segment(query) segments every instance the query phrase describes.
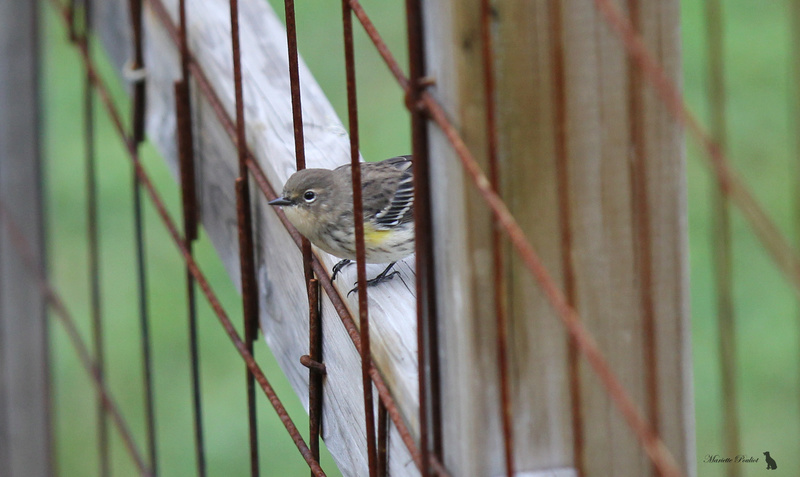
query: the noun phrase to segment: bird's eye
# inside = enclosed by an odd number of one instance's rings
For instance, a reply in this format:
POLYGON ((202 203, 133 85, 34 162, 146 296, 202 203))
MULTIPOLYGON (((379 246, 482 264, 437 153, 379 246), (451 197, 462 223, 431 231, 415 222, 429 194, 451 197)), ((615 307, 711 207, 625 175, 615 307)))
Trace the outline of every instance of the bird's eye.
POLYGON ((309 190, 304 193, 303 197, 306 202, 309 203, 313 202, 316 198, 316 194, 313 190, 309 190))

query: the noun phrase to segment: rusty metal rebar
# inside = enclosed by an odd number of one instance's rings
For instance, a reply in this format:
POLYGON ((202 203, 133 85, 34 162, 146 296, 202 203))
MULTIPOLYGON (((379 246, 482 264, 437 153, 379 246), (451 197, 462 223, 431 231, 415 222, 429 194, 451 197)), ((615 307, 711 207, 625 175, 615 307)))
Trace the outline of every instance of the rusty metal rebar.
POLYGON ((422 8, 420 0, 406 0, 406 17, 409 59, 409 87, 406 91, 406 103, 410 110, 414 177, 414 203, 415 233, 418 365, 419 385, 419 410, 420 450, 424 464, 420 471, 423 477, 430 475, 430 455, 434 456, 438 462, 443 462, 443 448, 441 422, 441 402, 435 268, 432 238, 433 236, 428 145, 428 117, 419 106, 426 87, 422 8))
MULTIPOLYGON (((137 144, 141 143, 144 139, 145 131, 145 126, 146 84, 143 76, 134 80, 133 88, 131 134, 133 141, 137 144)), ((132 33, 133 51, 133 56, 131 60, 130 67, 132 71, 138 71, 144 68, 144 61, 142 35, 142 0, 129 0, 129 7, 130 21, 132 33)))
MULTIPOLYGON (((633 29, 627 27, 625 18, 620 16, 614 5, 606 0, 595 0, 598 7, 606 15, 615 31, 620 32, 627 49, 645 75, 655 86, 657 91, 681 124, 687 127, 707 151, 711 159, 712 168, 719 180, 724 193, 729 195, 742 210, 771 254, 775 257, 778 265, 796 286, 800 283, 798 279, 800 273, 794 253, 788 248, 772 223, 735 174, 728 168, 725 155, 705 133, 686 109, 677 90, 655 60, 648 57, 648 53, 633 29)), ((515 237, 515 224, 500 200, 494 201, 491 194, 491 184, 469 160, 469 154, 462 149, 459 155, 478 188, 482 192, 517 249, 523 252, 522 256, 529 268, 541 282, 547 283, 546 271, 536 268, 537 258, 531 248, 524 246, 524 236, 515 237)), ((590 357, 589 362, 596 368, 603 369, 590 356, 598 356, 598 351, 587 345, 588 334, 574 323, 578 316, 569 307, 568 302, 560 303, 557 294, 548 294, 549 298, 559 310, 560 315, 567 325, 578 347, 590 357)), ((430 96, 422 96, 426 106, 446 133, 456 149, 460 148, 457 133, 452 129, 442 111, 430 96)), ((624 391, 619 388, 617 393, 611 392, 613 398, 622 407, 626 417, 641 439, 647 435, 637 423, 635 410, 627 409, 620 397, 619 392, 624 396, 624 391)), ((607 388, 615 389, 614 382, 598 370, 607 388)), ((658 456, 658 440, 648 449, 652 459, 658 456)), ((258 166, 248 158, 248 166, 251 172, 258 166)))
POLYGON ((371 362, 371 352, 366 274, 366 255, 364 235, 364 218, 361 178, 361 165, 359 159, 359 130, 352 18, 352 13, 348 0, 342 0, 342 17, 344 45, 348 114, 351 171, 357 275, 357 286, 362 377, 369 476, 376 477, 378 470, 378 461, 372 384, 369 373, 371 362))
MULTIPOLYGON (((149 464, 154 476, 158 473, 153 375, 148 302, 144 224, 142 210, 141 189, 136 174, 132 172, 133 204, 136 256, 138 307, 140 326, 143 378, 143 389, 145 409, 145 422, 149 464)), ((143 76, 136 79, 133 85, 131 136, 136 147, 144 140, 144 127, 146 96, 146 84, 143 76)), ((141 70, 144 66, 142 31, 142 0, 129 0, 130 21, 132 30, 133 56, 130 66, 133 71, 141 70)))
MULTIPOLYGON (((736 362, 735 317, 733 297, 733 268, 731 220, 729 201, 717 184, 712 184, 710 194, 712 232, 711 236, 712 264, 714 272, 717 315, 717 330, 722 408, 722 435, 726 455, 735 455, 740 452, 741 446, 738 411, 738 396, 736 384, 737 369, 736 362)), ((722 3, 718 0, 705 0, 705 14, 707 38, 708 78, 707 88, 710 117, 710 133, 723 151, 727 150, 726 93, 724 74, 723 20, 722 3)), ((742 474, 739 466, 732 466, 729 472, 729 477, 738 477, 742 474)))
MULTIPOLYGON (((176 120, 181 190, 184 239, 184 245, 190 253, 193 253, 193 243, 198 234, 195 176, 193 154, 191 116, 188 83, 185 79, 175 82, 176 120)), ((195 282, 191 272, 186 268, 186 290, 187 316, 192 397, 192 408, 195 454, 195 462, 200 476, 204 476, 206 472, 205 454, 199 362, 200 358, 197 324, 197 310, 195 282)))
POLYGON ((87 372, 98 396, 100 402, 120 435, 124 447, 136 466, 139 474, 143 477, 153 477, 154 475, 138 449, 125 419, 122 415, 116 402, 112 397, 102 376, 102 372, 79 332, 74 319, 61 298, 47 279, 42 269, 36 266, 36 262, 30 245, 26 240, 15 220, 2 201, 0 201, 0 223, 5 224, 13 245, 17 252, 27 264, 27 268, 34 274, 40 292, 46 300, 63 326, 68 338, 76 352, 82 366, 87 372))
MULTIPOLYGON (((514 476, 514 436, 512 422, 512 408, 509 375, 508 337, 509 329, 507 307, 507 284, 502 231, 499 222, 494 218, 491 237, 494 299, 497 327, 496 331, 497 363, 499 379, 501 425, 503 437, 503 447, 506 475, 510 477, 514 476)), ((489 169, 489 179, 493 190, 500 196, 500 170, 498 158, 498 139, 496 115, 496 94, 494 68, 494 52, 492 36, 492 21, 493 17, 491 0, 480 0, 481 49, 485 108, 486 112, 485 123, 489 169)))
MULTIPOLYGON (((181 62, 181 79, 175 82, 176 120, 184 236, 184 245, 191 255, 193 252, 193 242, 198 238, 198 214, 196 190, 194 153, 190 87, 188 65, 188 29, 186 17, 186 0, 179 0, 178 9, 179 22, 178 29, 178 46, 181 62)), ((198 475, 204 477, 208 471, 206 463, 202 399, 200 389, 200 356, 197 320, 197 303, 195 281, 191 272, 187 266, 186 273, 186 294, 191 386, 192 398, 193 439, 196 466, 198 475)))
POLYGON ((378 414, 376 426, 377 428, 377 475, 382 477, 388 475, 388 450, 389 428, 389 418, 387 408, 383 401, 379 399, 378 402, 378 414))
MULTIPOLYGON (((306 168, 302 111, 302 99, 300 91, 299 68, 299 61, 294 0, 284 0, 286 26, 290 90, 292 109, 293 133, 295 147, 296 169, 301 170, 306 168)), ((302 236, 299 244, 302 255, 303 270, 309 302, 309 364, 313 363, 324 369, 322 361, 322 324, 321 307, 319 303, 319 286, 314 276, 312 265, 313 256, 310 241, 302 236)), ((319 460, 319 443, 322 422, 323 384, 323 374, 314 370, 312 364, 309 368, 309 425, 312 453, 319 460)), ((217 112, 224 115, 224 109, 217 112)), ((260 171, 260 167, 252 168, 260 171)))
MULTIPOLYGON (((206 297, 221 325, 261 387, 303 457, 317 476, 326 475, 311 456, 308 448, 271 385, 240 337, 205 276, 188 250, 175 223, 169 214, 164 203, 142 165, 135 161, 134 166, 142 184, 150 199, 201 290, 206 297)), ((111 99, 106 86, 96 73, 96 69, 86 50, 81 47, 81 56, 95 86, 116 130, 125 143, 129 155, 133 152, 132 144, 124 137, 124 128, 121 117, 111 99)))
MULTIPOLYGON (((474 158, 441 106, 428 92, 424 92, 420 101, 433 121, 439 126, 454 149, 465 170, 503 228, 523 262, 540 285, 575 343, 576 348, 584 354, 591 366, 600 378, 611 399, 621 411, 627 423, 638 437, 648 455, 663 475, 682 475, 674 458, 661 440, 640 413, 601 353, 594 339, 581 323, 578 315, 558 288, 508 209, 502 201, 492 190, 490 181, 481 170, 474 158)), ((399 71, 396 61, 387 48, 379 48, 381 55, 393 73, 399 71)), ((385 44, 377 32, 366 31, 376 46, 385 44)), ((403 85, 402 75, 397 76, 399 84, 403 85)), ((417 104, 409 101, 411 105, 417 104)))
MULTIPOLYGON (((232 341, 249 366, 257 366, 237 344, 237 336, 229 322, 219 301, 188 250, 183 243, 180 235, 143 168, 139 165, 137 170, 148 194, 178 248, 190 272, 197 282, 232 341)), ((388 388, 373 362, 370 371, 370 375, 391 420, 411 454, 417 467, 421 466, 420 454, 412 436, 388 388)), ((200 65, 196 62, 187 47, 186 64, 200 91, 206 98, 229 136, 235 139, 235 127, 200 65)), ((313 271, 322 277, 320 283, 332 302, 356 349, 360 348, 359 333, 345 303, 332 283, 328 272, 316 256, 312 256, 313 271)), ((96 75, 93 63, 84 49, 77 45, 86 69, 93 80, 100 85, 101 98, 114 126, 119 133, 125 132, 122 121, 101 79, 96 75)), ((277 411, 278 415, 315 475, 325 475, 308 452, 304 452, 304 443, 283 409, 277 411)), ((163 25, 176 45, 180 45, 180 34, 160 0, 148 0, 156 16, 163 25)), ((246 162, 251 173, 269 201, 277 197, 249 150, 246 162)), ((282 409, 282 405, 259 370, 256 378, 273 406, 277 409, 282 409)), ((279 210, 280 219, 300 248, 302 238, 279 210)), ((50 1, 64 21, 69 25, 69 11, 56 0, 50 1)), ((431 456, 431 465, 438 474, 444 476, 449 475, 440 462, 431 456)), ((130 144, 127 144, 130 153, 130 144)))
MULTIPOLYGON (((94 85, 88 72, 84 76, 83 111, 84 154, 87 200, 87 222, 88 274, 90 293, 91 332, 99 380, 105 383, 105 360, 100 271, 98 216, 98 190, 96 174, 94 95, 94 85)), ((97 431, 98 441, 99 475, 103 477, 110 475, 107 410, 99 400, 97 407, 97 431)), ((83 30, 77 34, 77 42, 89 55, 91 50, 90 34, 92 26, 92 0, 84 0, 83 5, 83 30)), ((73 9, 73 21, 75 17, 73 9)))
POLYGON ((386 64, 392 74, 396 79, 403 90, 407 92, 409 88, 409 81, 401 67, 380 35, 372 22, 358 0, 350 0, 350 5, 353 12, 359 20, 365 32, 386 64))
MULTIPOLYGON (((316 476, 324 476, 325 474, 311 455, 309 449, 271 385, 240 337, 205 276, 186 247, 177 226, 167 210, 164 202, 158 193, 141 163, 132 160, 135 149, 132 143, 126 136, 122 118, 116 106, 111 99, 107 86, 98 75, 93 61, 84 45, 80 43, 77 46, 87 74, 97 92, 114 128, 121 139, 143 187, 154 206, 159 216, 189 269, 229 338, 261 387, 296 446, 316 476)), ((67 19, 67 10, 59 5, 58 0, 51 0, 62 17, 67 19)))
POLYGON ((203 293, 208 301, 224 330, 245 362, 264 392, 299 451, 309 465, 315 476, 325 476, 318 463, 311 455, 310 451, 271 385, 242 340, 236 331, 231 321, 209 283, 192 256, 183 244, 179 231, 170 216, 162 200, 158 194, 143 167, 139 166, 137 172, 160 216, 203 293))
POLYGON ((320 456, 320 440, 322 421, 323 393, 323 380, 326 369, 323 360, 323 350, 322 343, 323 333, 321 319, 321 303, 319 293, 319 282, 318 278, 312 278, 307 289, 309 296, 309 354, 301 357, 300 363, 309 368, 309 446, 313 457, 319 462, 320 456))
MULTIPOLYGON (((386 405, 390 419, 397 429, 402 441, 409 450, 417 467, 421 467, 421 458, 418 447, 395 403, 388 388, 373 362, 370 371, 372 379, 381 399, 386 405)), ((188 68, 199 90, 203 94, 229 137, 235 140, 235 126, 201 66, 194 59, 191 52, 187 52, 188 68)), ((321 286, 329 297, 356 349, 360 350, 359 332, 346 304, 330 280, 330 274, 317 257, 312 255, 313 272, 319 277, 321 286)), ((177 29, 161 0, 148 0, 156 17, 166 29, 170 37, 176 45, 180 45, 180 37, 177 29)), ((276 199, 277 195, 254 158, 252 152, 248 151, 247 164, 254 179, 268 200, 276 199)), ((300 248, 304 239, 290 224, 281 211, 277 210, 278 216, 300 248)), ((438 474, 444 476, 449 475, 441 463, 432 455, 430 461, 431 465, 438 474)), ((360 20, 359 12, 364 13, 355 0, 351 4, 360 20)), ((387 48, 383 48, 386 58, 394 60, 387 48)), ((401 70, 395 61, 392 71, 396 73, 401 70)), ((295 137, 296 144, 299 144, 302 152, 302 142, 295 137)), ((287 31, 290 29, 287 15, 287 31)))
MULTIPOLYGON (((289 73, 293 123, 293 130, 295 145, 296 167, 298 171, 306 168, 304 141, 304 132, 302 118, 302 100, 300 92, 299 69, 299 55, 297 45, 297 38, 294 0, 284 0, 286 25, 289 73)), ((307 238, 303 238, 301 247, 303 259, 303 266, 307 287, 313 275, 311 264, 311 245, 307 238)))
POLYGON ((678 124, 684 128, 699 144, 722 191, 741 212, 777 267, 791 284, 796 294, 800 295, 800 258, 772 220, 746 186, 739 175, 730 165, 730 161, 718 142, 702 127, 699 121, 690 111, 676 82, 672 80, 648 48, 629 20, 611 0, 594 0, 594 4, 620 39, 633 62, 653 89, 659 99, 678 124))
MULTIPOLYGON (((632 213, 635 237, 634 255, 640 286, 640 309, 642 321, 642 338, 645 390, 645 411, 655 432, 659 433, 661 428, 658 374, 658 341, 656 335, 653 263, 653 244, 651 227, 650 199, 648 195, 648 185, 647 136, 644 129, 645 121, 645 85, 640 71, 629 61, 627 66, 629 99, 628 104, 628 115, 630 127, 631 155, 629 171, 632 190, 632 213)), ((628 0, 628 9, 632 24, 638 29, 642 25, 639 0, 628 0)), ((654 469, 657 476, 659 469, 654 469)))
MULTIPOLYGON (((250 354, 255 353, 253 344, 259 328, 258 291, 256 279, 251 206, 248 169, 246 163, 246 131, 241 64, 241 56, 239 26, 238 0, 229 0, 230 11, 233 77, 235 94, 236 128, 236 142, 239 170, 239 175, 236 180, 237 225, 239 241, 239 248, 241 287, 243 307, 243 325, 245 346, 250 354)), ((246 368, 246 379, 251 477, 257 477, 259 473, 258 440, 254 377, 249 368, 246 368)))
MULTIPOLYGON (((441 108, 429 94, 423 94, 423 102, 426 106, 434 119, 439 123, 446 135, 459 153, 459 156, 466 167, 467 172, 473 177, 479 189, 485 197, 489 197, 487 200, 494 213, 500 216, 502 222, 505 230, 514 229, 514 223, 513 218, 509 221, 510 214, 507 214, 507 210, 503 211, 503 205, 501 201, 495 201, 491 199, 491 190, 488 189, 484 190, 484 186, 488 186, 488 182, 477 167, 469 161, 470 157, 469 152, 463 144, 454 128, 450 125, 441 108)), ((580 337, 579 343, 586 343, 585 331, 579 325, 576 329, 569 313, 558 313, 565 321, 572 332, 578 330, 576 334, 580 337)), ((617 388, 613 385, 614 380, 612 378, 610 387, 614 390, 611 394, 616 403, 620 397, 627 397, 621 387, 617 388)), ((534 271, 538 270, 540 275, 534 274, 541 279, 543 269, 539 271, 535 265, 537 257, 533 256, 534 260, 530 261, 532 257, 527 255, 523 257, 526 263, 534 271)), ((637 423, 635 407, 624 411, 627 419, 631 422, 637 423)), ((658 454, 659 446, 664 446, 658 439, 650 440, 651 445, 647 449, 658 454)), ((515 247, 525 249, 524 242, 524 235, 521 241, 512 234, 510 236, 515 247)), ((590 346, 586 348, 582 346, 591 356, 598 352, 590 346)), ((258 166, 248 157, 248 164, 252 171, 258 166)), ((602 364, 598 365, 596 362, 590 359, 590 361, 596 367, 603 368, 602 364)), ((608 383, 608 376, 605 374, 604 382, 608 383)), ((154 4, 161 3, 156 0, 151 0, 154 4)), ((558 302, 557 296, 550 298, 558 302)), ((377 375, 377 370, 372 371, 377 375)), ((604 377, 603 372, 600 378, 604 377)), ((346 317, 342 317, 344 322, 346 317)))
POLYGON ((542 288, 546 298, 597 375, 609 396, 621 412, 627 423, 636 435, 645 451, 664 476, 678 476, 683 475, 673 456, 639 410, 604 357, 592 335, 581 322, 580 318, 543 264, 541 259, 527 239, 523 231, 500 197, 492 191, 490 183, 453 125, 449 122, 443 109, 429 94, 425 94, 422 99, 433 119, 441 128, 443 132, 453 146, 466 172, 481 195, 501 224, 522 262, 542 288))
MULTIPOLYGON (((235 183, 237 202, 237 225, 240 241, 240 263, 242 283, 243 318, 243 332, 245 346, 250 354, 254 356, 254 342, 258 332, 257 295, 257 286, 255 282, 252 240, 252 224, 250 216, 249 199, 249 193, 247 185, 248 177, 238 177, 235 183)), ((248 417, 248 431, 250 466, 251 476, 255 477, 259 475, 258 431, 257 426, 255 384, 254 376, 247 366, 245 370, 248 417)))
MULTIPOLYGON (((561 247, 561 265, 563 272, 563 287, 566 300, 573 308, 576 302, 576 286, 575 269, 573 261, 573 244, 571 220, 569 165, 570 158, 567 146, 567 115, 566 82, 563 22, 561 0, 550 0, 548 6, 550 23, 553 33, 550 54, 553 74, 552 78, 553 98, 554 149, 558 190, 559 227, 561 247)), ((582 408, 582 393, 578 344, 572 336, 567 337, 567 368, 568 368, 574 466, 579 476, 585 475, 584 453, 585 449, 584 420, 582 408)))
MULTIPOLYGON (((408 449, 417 467, 421 467, 421 455, 418 447, 385 382, 373 362, 370 369, 370 374, 381 401, 386 406, 388 415, 395 426, 404 444, 408 449)), ((315 254, 312 261, 313 270, 319 279, 319 283, 328 296, 331 302, 356 349, 360 354, 360 333, 351 315, 348 307, 330 279, 330 273, 315 254)), ((248 156, 248 163, 253 177, 268 200, 272 200, 278 197, 252 156, 248 156)), ((278 216, 299 248, 303 237, 291 225, 282 211, 276 210, 278 216)), ((441 477, 449 475, 441 463, 435 457, 431 455, 430 464, 441 477)))

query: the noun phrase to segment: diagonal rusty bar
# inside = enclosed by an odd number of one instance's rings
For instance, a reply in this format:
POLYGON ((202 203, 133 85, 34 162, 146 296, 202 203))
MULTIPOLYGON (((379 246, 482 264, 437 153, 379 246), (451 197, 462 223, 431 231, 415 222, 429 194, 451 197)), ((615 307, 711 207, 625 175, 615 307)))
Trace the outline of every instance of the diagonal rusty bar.
MULTIPOLYGON (((88 76, 99 95, 113 126, 122 140, 138 177, 193 276, 203 292, 226 333, 261 387, 296 446, 316 476, 325 476, 318 462, 312 457, 309 449, 268 380, 243 342, 209 283, 187 248, 175 222, 170 216, 165 204, 155 188, 149 176, 139 161, 135 160, 135 148, 133 142, 126 137, 124 125, 120 114, 110 97, 108 89, 97 73, 97 70, 84 45, 79 43, 78 48, 88 76)), ((66 18, 66 10, 55 0, 50 0, 61 16, 66 18)))
MULTIPOLYGON (((628 424, 637 436, 651 459, 664 476, 682 475, 672 455, 639 411, 602 354, 592 336, 581 323, 578 315, 568 303, 525 236, 522 230, 500 197, 492 191, 491 183, 480 168, 466 145, 442 108, 429 92, 425 92, 422 97, 422 104, 447 137, 468 174, 508 236, 526 266, 540 285, 580 351, 584 354, 628 424)), ((368 35, 380 52, 382 57, 396 77, 400 85, 408 91, 408 81, 402 74, 397 62, 375 29, 364 28, 368 35)), ((351 4, 357 4, 357 0, 351 0, 351 4)))
POLYGON ((506 232, 523 263, 540 285, 547 299, 601 381, 606 391, 623 415, 630 428, 634 431, 648 455, 664 477, 678 476, 683 475, 673 456, 642 415, 601 352, 594 338, 581 322, 579 315, 570 305, 531 244, 503 201, 492 189, 489 181, 454 127, 449 121, 443 109, 430 94, 426 93, 422 98, 433 120, 438 124, 453 146, 464 168, 485 201, 506 232))
POLYGON ((722 192, 737 206, 767 251, 772 256, 774 263, 792 285, 796 293, 800 296, 800 258, 772 220, 746 186, 739 175, 730 165, 730 161, 718 142, 702 127, 699 121, 689 110, 676 83, 672 80, 647 47, 642 38, 635 30, 630 21, 611 0, 594 0, 595 6, 602 14, 612 29, 620 38, 629 55, 653 88, 659 98, 676 121, 690 133, 705 152, 705 156, 722 192))
MULTIPOLYGON (((388 388, 373 361, 369 372, 381 399, 387 407, 387 411, 401 438, 411 454, 418 468, 422 465, 418 448, 388 388)), ((312 267, 322 286, 332 303, 356 348, 360 352, 360 335, 347 306, 336 288, 331 282, 329 272, 316 255, 312 255, 312 267)), ((188 68, 200 91, 206 97, 222 126, 231 139, 235 140, 235 126, 203 70, 189 51, 188 54, 188 68)), ((254 157, 252 151, 248 151, 247 163, 253 178, 269 201, 278 197, 254 157)), ((176 45, 180 44, 178 32, 161 0, 147 0, 153 8, 154 12, 176 45)), ((280 210, 275 210, 299 248, 303 238, 288 221, 280 210)), ((450 475, 440 462, 432 456, 431 465, 438 475, 445 476, 450 475)), ((358 9, 354 5, 354 12, 358 17, 358 9)))
POLYGON ((127 452, 133 460, 140 475, 144 477, 154 477, 153 473, 146 463, 135 443, 127 423, 120 411, 119 407, 107 388, 97 361, 93 359, 87 345, 81 337, 74 319, 61 298, 39 268, 35 264, 30 246, 18 227, 14 218, 8 211, 4 203, 0 202, 0 222, 6 225, 12 242, 18 253, 28 265, 28 269, 35 275, 40 292, 45 298, 62 324, 82 365, 89 375, 93 385, 102 405, 119 433, 127 452))
MULTIPOLYGON (((569 304, 548 272, 511 213, 497 194, 492 191, 491 183, 476 162, 470 151, 442 108, 430 93, 426 92, 422 96, 422 104, 443 132, 454 149, 466 171, 503 228, 526 266, 540 285, 580 351, 584 354, 628 424, 637 436, 651 459, 664 476, 682 475, 672 455, 639 411, 602 354, 592 336, 581 323, 578 314, 569 304)), ((408 91, 408 80, 402 74, 397 62, 376 30, 364 28, 401 86, 408 91)), ((356 0, 351 0, 355 11, 363 10, 356 0)))

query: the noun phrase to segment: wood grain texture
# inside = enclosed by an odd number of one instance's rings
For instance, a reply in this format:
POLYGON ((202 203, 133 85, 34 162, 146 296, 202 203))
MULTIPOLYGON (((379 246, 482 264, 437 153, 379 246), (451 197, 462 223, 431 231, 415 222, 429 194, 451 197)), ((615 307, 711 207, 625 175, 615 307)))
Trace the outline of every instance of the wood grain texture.
MULTIPOLYGON (((567 288, 566 277, 572 275, 573 303, 643 415, 655 414, 663 440, 690 475, 694 473, 693 412, 689 348, 686 195, 682 133, 646 85, 632 82, 631 66, 619 40, 604 23, 589 0, 538 2, 512 0, 493 4, 501 194, 554 278, 567 288), (556 102, 554 49, 558 40, 562 45, 564 104, 556 102), (646 332, 648 315, 654 324, 654 361, 648 365, 646 332), (557 157, 556 131, 565 127, 564 157, 557 157), (655 372, 656 396, 648 399, 649 372, 655 372), (554 4, 560 4, 560 14, 549 11, 554 4), (557 123, 559 107, 565 122, 557 123)), ((503 471, 490 259, 491 224, 488 212, 460 171, 460 164, 439 129, 432 125, 433 173, 437 185, 434 202, 448 206, 434 212, 442 315, 443 357, 448 371, 444 383, 446 464, 455 475, 500 475, 503 471)), ((582 467, 586 475, 651 476, 653 472, 645 453, 583 358, 578 360, 579 420, 570 411, 566 334, 528 272, 509 251, 507 275, 516 471, 582 467), (575 447, 575 429, 583 434, 582 446, 575 447)), ((427 3, 428 73, 438 79, 432 92, 443 105, 486 172, 485 106, 482 81, 477 0, 427 3)), ((638 7, 641 28, 648 44, 676 81, 680 77, 678 5, 675 1, 640 0, 627 3, 638 7)))
MULTIPOLYGON (((285 29, 267 3, 260 0, 239 0, 243 82, 248 145, 276 191, 295 170, 295 165, 285 29)), ((251 183, 261 326, 266 341, 304 406, 308 408, 308 370, 299 363, 300 356, 308 352, 308 304, 302 273, 300 252, 255 183, 251 183)), ((239 286, 239 267, 235 206, 236 148, 207 99, 192 81, 192 101, 198 198, 201 220, 232 280, 239 286)), ((328 372, 324 382, 323 439, 344 475, 367 475, 367 462, 360 374, 360 357, 327 296, 323 294, 322 307, 325 364, 328 372)), ((415 313, 413 257, 398 263, 400 278, 369 290, 373 358, 413 433, 417 426, 417 389, 415 313)), ((145 62, 148 72, 147 135, 164 157, 177 181, 178 174, 173 86, 180 73, 178 51, 149 4, 145 3, 145 62)), ((188 0, 187 9, 189 46, 231 117, 235 115, 228 1, 188 0)), ((349 139, 342 124, 304 63, 300 70, 307 166, 330 168, 349 162, 349 139)), ((394 426, 390 426, 389 469, 392 475, 417 475, 416 469, 394 426)), ((344 296, 355 280, 355 267, 347 267, 335 283, 344 296)), ((97 24, 100 29, 126 29, 122 15, 108 15, 117 23, 97 24)), ((328 269, 338 260, 321 251, 315 251, 328 269)), ((177 0, 163 2, 176 23, 177 0)), ((124 34, 100 33, 102 39, 117 42, 124 34)), ((345 300, 354 316, 358 306, 355 295, 345 300)), ((368 277, 381 272, 381 265, 367 265, 368 277)), ((105 49, 111 55, 126 51, 115 44, 105 49)), ((112 64, 121 65, 126 61, 115 58, 112 64)), ((124 0, 103 3, 127 4, 124 0)))
POLYGON ((0 225, 0 475, 11 477, 52 475, 48 361, 48 333, 46 301, 38 285, 38 278, 44 273, 45 259, 42 199, 42 179, 39 128, 39 66, 37 2, 11 0, 0 3, 0 201, 26 242, 35 263, 30 263, 15 244, 7 220, 0 225))

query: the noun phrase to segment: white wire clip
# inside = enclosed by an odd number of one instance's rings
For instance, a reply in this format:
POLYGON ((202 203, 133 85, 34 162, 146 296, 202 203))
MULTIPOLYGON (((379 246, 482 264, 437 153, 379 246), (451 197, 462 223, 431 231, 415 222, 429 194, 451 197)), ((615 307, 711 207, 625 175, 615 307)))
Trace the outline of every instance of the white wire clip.
POLYGON ((147 73, 146 68, 142 67, 134 69, 133 66, 133 60, 129 59, 125 64, 122 71, 123 76, 125 80, 131 83, 138 83, 142 82, 146 79, 147 73))

